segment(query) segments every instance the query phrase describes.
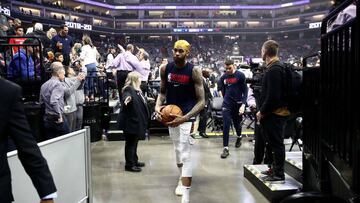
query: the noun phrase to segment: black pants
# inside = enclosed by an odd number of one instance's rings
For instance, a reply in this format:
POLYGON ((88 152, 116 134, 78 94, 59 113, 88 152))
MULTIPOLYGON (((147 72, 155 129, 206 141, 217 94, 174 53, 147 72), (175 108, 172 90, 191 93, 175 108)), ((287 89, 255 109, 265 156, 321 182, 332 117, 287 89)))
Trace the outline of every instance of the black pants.
POLYGON ((242 120, 242 115, 239 115, 239 111, 240 105, 235 105, 237 106, 229 107, 224 107, 222 108, 223 124, 223 146, 226 147, 228 146, 229 142, 229 133, 231 125, 231 121, 236 131, 237 136, 240 137, 242 136, 242 127, 240 124, 242 120))
POLYGON ((262 126, 261 125, 256 123, 255 125, 254 136, 255 140, 254 153, 254 157, 253 164, 261 164, 264 158, 265 148, 265 143, 262 130, 262 126))
POLYGON ((51 139, 60 136, 70 133, 70 129, 68 123, 68 122, 65 116, 63 116, 63 122, 61 123, 57 123, 54 121, 44 120, 45 134, 46 139, 51 139))
POLYGON ((198 131, 201 133, 205 133, 206 131, 206 127, 208 116, 208 105, 206 105, 204 109, 200 111, 199 118, 199 122, 198 131))
POLYGON ((119 98, 121 102, 121 95, 123 86, 124 87, 127 76, 130 71, 118 70, 117 73, 117 83, 119 94, 119 98))
POLYGON ((69 66, 70 64, 70 55, 68 54, 63 54, 63 59, 64 59, 62 63, 64 66, 69 66))
POLYGON ((270 145, 266 145, 266 141, 265 141, 263 129, 262 125, 258 124, 255 124, 255 130, 254 134, 255 142, 254 151, 254 155, 253 164, 262 164, 263 160, 264 162, 264 164, 272 164, 269 162, 272 162, 272 158, 267 155, 270 153, 264 153, 266 152, 270 152, 271 154, 271 150, 270 145))
POLYGON ((125 167, 133 167, 138 162, 137 149, 139 138, 139 136, 134 134, 125 133, 125 158, 126 162, 125 167))
POLYGON ((280 177, 284 177, 284 170, 285 154, 284 137, 283 137, 286 118, 286 117, 273 114, 269 114, 271 115, 267 115, 261 120, 261 124, 263 128, 264 136, 266 143, 267 147, 272 150, 266 150, 267 155, 269 158, 269 163, 272 164, 273 171, 276 176, 280 177))

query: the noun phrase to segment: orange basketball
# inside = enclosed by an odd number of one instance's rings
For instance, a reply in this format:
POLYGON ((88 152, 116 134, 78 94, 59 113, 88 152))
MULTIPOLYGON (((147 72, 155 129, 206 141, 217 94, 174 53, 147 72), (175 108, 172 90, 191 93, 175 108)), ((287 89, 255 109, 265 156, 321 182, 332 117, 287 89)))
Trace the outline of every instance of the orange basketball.
POLYGON ((174 105, 167 105, 161 109, 162 117, 162 122, 165 123, 170 122, 176 118, 177 117, 172 115, 174 115, 183 116, 182 111, 178 106, 174 105))

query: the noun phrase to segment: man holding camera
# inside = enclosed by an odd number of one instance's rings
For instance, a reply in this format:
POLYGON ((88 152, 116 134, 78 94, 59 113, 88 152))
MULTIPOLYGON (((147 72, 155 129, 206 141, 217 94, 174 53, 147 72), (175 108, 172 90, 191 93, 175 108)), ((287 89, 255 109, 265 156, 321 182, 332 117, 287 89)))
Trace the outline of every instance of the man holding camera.
POLYGON ((283 183, 285 182, 284 164, 285 160, 285 147, 283 143, 283 135, 286 118, 291 114, 287 108, 287 106, 284 97, 284 68, 281 64, 278 57, 279 44, 275 41, 269 40, 263 44, 261 51, 262 57, 266 64, 266 68, 262 82, 262 89, 260 99, 260 108, 256 115, 262 126, 265 138, 265 140, 273 153, 269 157, 272 168, 271 166, 268 171, 261 172, 266 175, 264 181, 283 183))

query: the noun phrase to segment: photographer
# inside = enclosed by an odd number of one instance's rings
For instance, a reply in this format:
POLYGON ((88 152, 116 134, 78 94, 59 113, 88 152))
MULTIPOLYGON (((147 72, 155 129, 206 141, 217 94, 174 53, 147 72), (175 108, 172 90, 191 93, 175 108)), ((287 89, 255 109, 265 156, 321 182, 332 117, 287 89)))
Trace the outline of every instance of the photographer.
POLYGON ((255 142, 254 149, 254 156, 253 163, 254 165, 258 164, 262 164, 264 160, 264 164, 268 164, 268 160, 266 156, 265 159, 264 159, 265 149, 265 144, 263 132, 262 128, 256 117, 257 109, 260 105, 259 103, 261 94, 262 82, 265 67, 261 66, 256 63, 251 64, 252 68, 253 66, 252 71, 253 75, 252 78, 247 78, 247 83, 250 83, 250 87, 248 93, 248 97, 247 104, 250 108, 251 112, 253 112, 255 118, 254 123, 255 121, 254 130, 254 138, 255 142))
POLYGON ((268 175, 263 179, 266 181, 284 183, 285 179, 284 171, 285 151, 285 147, 283 143, 283 132, 286 119, 290 114, 286 106, 286 102, 284 100, 283 79, 284 81, 283 72, 283 68, 279 60, 278 56, 279 44, 272 40, 268 40, 263 45, 261 51, 262 58, 266 63, 266 68, 262 83, 260 102, 260 108, 256 115, 258 121, 260 121, 264 134, 264 138, 272 152, 272 156, 269 156, 270 160, 269 160, 273 167, 269 170, 261 173, 268 175))

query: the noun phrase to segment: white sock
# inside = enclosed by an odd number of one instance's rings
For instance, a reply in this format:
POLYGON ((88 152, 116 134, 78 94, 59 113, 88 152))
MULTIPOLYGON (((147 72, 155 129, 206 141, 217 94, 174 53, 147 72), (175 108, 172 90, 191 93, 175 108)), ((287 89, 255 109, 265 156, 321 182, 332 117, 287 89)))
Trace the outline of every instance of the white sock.
POLYGON ((183 192, 182 199, 182 203, 189 203, 190 196, 190 192, 191 186, 183 186, 183 192))
POLYGON ((227 146, 223 148, 229 150, 229 147, 227 146))

